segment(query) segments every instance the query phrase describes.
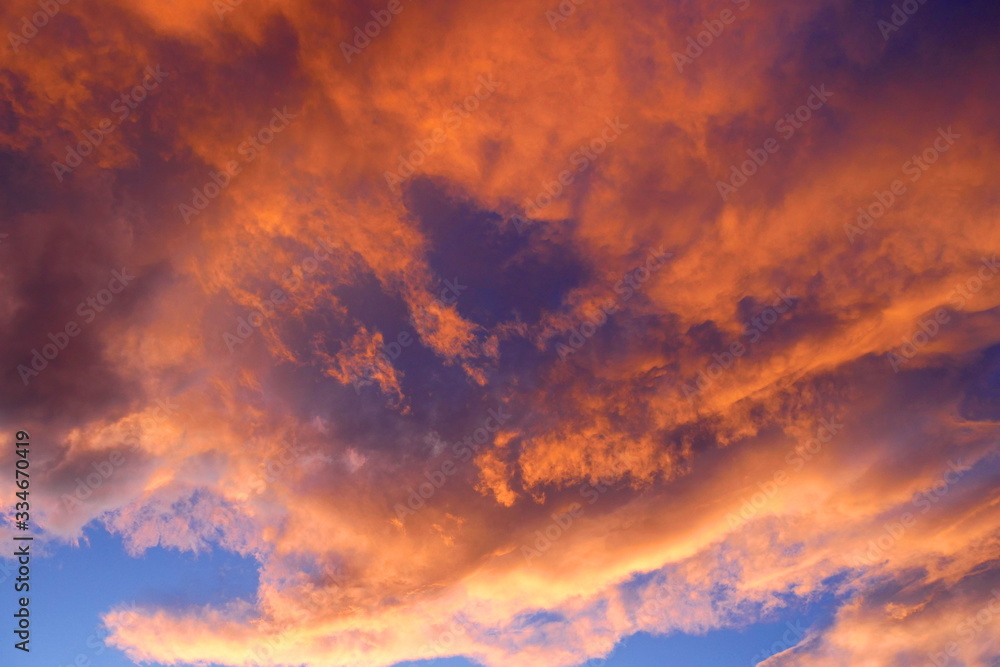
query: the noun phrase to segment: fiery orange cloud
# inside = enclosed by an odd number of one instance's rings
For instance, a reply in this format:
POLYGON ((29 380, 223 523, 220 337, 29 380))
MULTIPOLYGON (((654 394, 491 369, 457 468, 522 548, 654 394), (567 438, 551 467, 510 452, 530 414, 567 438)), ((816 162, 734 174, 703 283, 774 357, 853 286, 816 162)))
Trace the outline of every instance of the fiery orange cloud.
POLYGON ((216 2, 65 4, 41 27, 31 23, 37 2, 13 0, 0 13, 13 38, 0 55, 0 167, 4 174, 0 318, 6 355, 2 431, 28 428, 53 444, 37 462, 42 525, 49 541, 80 541, 89 522, 101 521, 134 556, 156 546, 198 552, 218 547, 255 559, 261 576, 256 598, 203 607, 144 606, 106 611, 109 642, 134 660, 165 664, 371 665, 462 655, 486 665, 576 665, 607 654, 638 631, 666 636, 748 627, 801 602, 832 595, 836 611, 761 665, 917 665, 942 655, 979 667, 993 666, 1000 591, 997 442, 1000 302, 996 8, 984 3, 928 3, 886 36, 893 7, 839 0, 805 3, 422 2, 216 2), (103 302, 112 270, 136 276, 103 302))

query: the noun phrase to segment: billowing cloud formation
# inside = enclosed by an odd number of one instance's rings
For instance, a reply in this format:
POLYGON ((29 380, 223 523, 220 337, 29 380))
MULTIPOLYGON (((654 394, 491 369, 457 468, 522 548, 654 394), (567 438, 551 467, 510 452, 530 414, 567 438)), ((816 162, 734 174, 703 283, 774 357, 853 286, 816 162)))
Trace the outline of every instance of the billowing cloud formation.
POLYGON ((27 429, 37 441, 41 526, 54 538, 77 540, 88 521, 101 520, 137 554, 154 545, 197 551, 214 545, 259 559, 258 597, 215 607, 108 611, 109 641, 135 659, 168 664, 380 665, 441 655, 466 655, 487 665, 573 665, 604 654, 634 632, 693 633, 754 623, 802 602, 833 595, 837 613, 764 665, 915 665, 946 655, 976 666, 995 665, 1000 600, 998 462, 1000 352, 996 4, 987 3, 703 3, 257 3, 211 2, 66 4, 35 26, 39 4, 15 0, 0 12, 11 46, 0 55, 3 269, 4 432, 27 429))

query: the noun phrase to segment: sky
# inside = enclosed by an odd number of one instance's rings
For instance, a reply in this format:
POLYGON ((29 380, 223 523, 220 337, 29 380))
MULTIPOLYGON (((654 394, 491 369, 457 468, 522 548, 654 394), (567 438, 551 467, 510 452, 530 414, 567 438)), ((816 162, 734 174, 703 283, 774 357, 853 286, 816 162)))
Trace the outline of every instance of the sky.
POLYGON ((295 2, 224 0, 100 2, 9 0, 0 7, 0 236, 0 511, 0 664, 54 667, 394 667, 638 667, 1000 667, 1000 134, 1000 4, 986 0, 598 2, 594 0, 295 2), (30 652, 15 648, 15 540, 31 535, 30 652), (28 460, 29 500, 16 497, 16 467, 28 460), (28 454, 17 454, 18 431, 29 434, 28 454))

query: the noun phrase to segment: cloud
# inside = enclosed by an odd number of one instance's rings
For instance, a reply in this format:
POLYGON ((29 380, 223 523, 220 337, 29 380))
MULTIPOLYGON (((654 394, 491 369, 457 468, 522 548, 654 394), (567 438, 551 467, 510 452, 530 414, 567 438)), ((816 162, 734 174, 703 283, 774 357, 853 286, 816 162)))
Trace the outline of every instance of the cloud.
MULTIPOLYGON (((914 664, 955 648, 969 665, 992 664, 991 630, 970 631, 996 585, 997 320, 995 127, 996 9, 986 3, 927 4, 887 41, 879 31, 880 9, 844 0, 782 7, 732 2, 739 19, 679 73, 673 58, 722 6, 583 3, 552 31, 542 2, 408 4, 348 63, 339 47, 386 5, 242 3, 219 15, 211 3, 64 6, 28 43, 0 54, 2 210, 3 431, 26 430, 52 446, 36 450, 42 526, 51 540, 79 540, 88 521, 100 520, 136 554, 156 545, 197 552, 214 545, 257 558, 261 575, 257 599, 201 608, 150 607, 105 615, 111 642, 136 660, 173 664, 382 665, 443 655, 466 655, 487 665, 573 665, 604 654, 635 632, 698 634, 760 622, 830 595, 837 613, 767 665, 914 664), (54 170, 157 64, 170 73, 60 181, 54 170), (82 330, 25 385, 18 370, 71 322, 82 330), (90 320, 77 309, 124 266, 136 279, 90 320), (779 147, 724 201, 717 186, 767 144, 779 147), (429 482, 435 490, 403 521, 394 508, 429 482), (804 121, 794 115, 823 86, 833 94, 804 121), (512 415, 494 430, 485 425, 492 409, 512 415), (411 176, 398 166, 418 152, 411 176), (479 98, 483 77, 499 85, 479 98)), ((18 0, 0 12, 13 31, 37 5, 18 0)))

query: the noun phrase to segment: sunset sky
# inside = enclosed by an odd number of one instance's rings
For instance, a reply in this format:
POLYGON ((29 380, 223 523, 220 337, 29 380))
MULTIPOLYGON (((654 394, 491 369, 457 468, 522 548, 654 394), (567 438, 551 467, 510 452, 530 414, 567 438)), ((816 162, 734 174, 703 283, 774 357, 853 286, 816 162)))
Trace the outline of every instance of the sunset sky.
POLYGON ((249 0, 4 0, 0 57, 0 471, 0 666, 392 667, 689 667, 1000 667, 1000 4, 990 0, 663 1, 249 0), (14 536, 32 535, 30 653, 15 649, 14 536), (30 433, 30 532, 15 529, 15 433, 30 433))

